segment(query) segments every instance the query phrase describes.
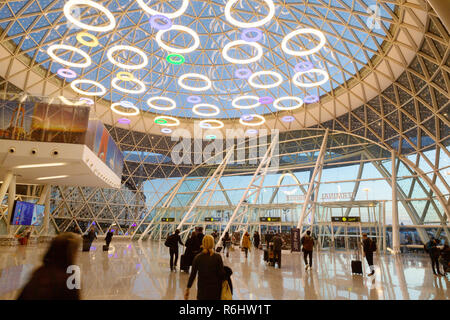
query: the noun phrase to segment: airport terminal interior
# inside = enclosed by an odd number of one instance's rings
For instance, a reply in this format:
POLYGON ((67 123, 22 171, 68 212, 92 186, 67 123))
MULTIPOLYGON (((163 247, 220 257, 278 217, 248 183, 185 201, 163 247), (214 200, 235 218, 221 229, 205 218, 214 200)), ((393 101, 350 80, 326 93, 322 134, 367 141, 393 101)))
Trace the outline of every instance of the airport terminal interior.
MULTIPOLYGON (((450 129, 450 1, 434 0, 60 0, 0 1, 0 300, 17 300, 37 269, 44 265, 57 239, 78 243, 72 266, 81 272, 80 298, 88 300, 184 300, 189 277, 188 249, 179 244, 177 266, 172 270, 167 239, 178 230, 183 245, 201 234, 214 236, 214 250, 232 271, 233 300, 450 300, 450 129), (313 253, 311 267, 304 260, 310 239, 313 253), (278 240, 281 245, 281 262, 276 261, 278 240)), ((197 299, 198 274, 188 298, 197 299)))

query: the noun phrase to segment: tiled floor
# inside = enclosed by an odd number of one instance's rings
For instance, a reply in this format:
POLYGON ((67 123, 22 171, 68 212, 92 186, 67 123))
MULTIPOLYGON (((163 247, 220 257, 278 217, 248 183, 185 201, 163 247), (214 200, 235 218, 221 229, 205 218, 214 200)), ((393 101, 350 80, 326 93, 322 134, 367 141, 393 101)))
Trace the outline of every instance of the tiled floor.
MULTIPOLYGON (((398 258, 386 255, 375 256, 376 272, 374 277, 352 276, 350 272, 351 254, 346 252, 322 252, 314 254, 313 269, 305 272, 303 262, 299 253, 283 252, 283 269, 268 266, 263 262, 261 250, 252 251, 247 259, 237 249, 228 258, 224 258, 224 264, 230 266, 233 272, 234 299, 353 299, 378 299, 401 300, 418 299, 422 300, 450 298, 450 277, 434 277, 429 260, 425 255, 404 255, 398 258)), ((78 260, 82 273, 82 299, 182 299, 188 277, 186 273, 169 273, 168 250, 164 245, 154 242, 147 242, 141 245, 137 243, 113 242, 108 253, 100 251, 103 243, 95 242, 90 252, 79 252, 78 260)), ((0 247, 0 299, 15 299, 32 271, 38 266, 46 249, 45 245, 12 248, 8 247, 0 247)), ((196 284, 194 284, 190 299, 196 299, 196 284)))

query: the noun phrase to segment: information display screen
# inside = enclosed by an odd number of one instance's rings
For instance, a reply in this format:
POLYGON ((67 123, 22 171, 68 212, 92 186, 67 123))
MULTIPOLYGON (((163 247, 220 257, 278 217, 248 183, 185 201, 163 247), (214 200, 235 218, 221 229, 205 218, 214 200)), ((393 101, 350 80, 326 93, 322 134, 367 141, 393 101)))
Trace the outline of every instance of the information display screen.
POLYGON ((204 221, 207 222, 220 222, 221 220, 221 218, 213 217, 208 217, 204 218, 204 221))
POLYGON ((11 220, 11 225, 41 226, 44 218, 44 213, 45 205, 38 205, 33 203, 21 201, 16 200, 14 206, 13 214, 11 220))
POLYGON ((161 222, 174 222, 175 220, 175 218, 161 218, 161 222))
POLYGON ((332 217, 332 222, 360 222, 360 217, 332 217))
POLYGON ((260 222, 281 222, 281 217, 260 217, 260 222))

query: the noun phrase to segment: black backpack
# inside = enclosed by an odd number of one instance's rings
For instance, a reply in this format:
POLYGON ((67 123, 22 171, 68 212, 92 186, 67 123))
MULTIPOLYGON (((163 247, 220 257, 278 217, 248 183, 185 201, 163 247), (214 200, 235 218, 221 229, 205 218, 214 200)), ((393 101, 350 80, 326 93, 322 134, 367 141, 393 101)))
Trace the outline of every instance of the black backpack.
POLYGON ((165 246, 170 248, 171 247, 172 247, 174 240, 174 235, 170 235, 169 238, 168 236, 164 244, 165 246))

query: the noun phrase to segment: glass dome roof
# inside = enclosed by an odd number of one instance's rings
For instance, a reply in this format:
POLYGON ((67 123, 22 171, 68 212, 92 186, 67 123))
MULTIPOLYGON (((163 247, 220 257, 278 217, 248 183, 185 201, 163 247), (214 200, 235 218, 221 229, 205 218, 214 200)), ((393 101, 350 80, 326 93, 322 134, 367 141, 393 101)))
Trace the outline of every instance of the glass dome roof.
MULTIPOLYGON (((360 72, 380 49, 392 22, 395 4, 384 2, 380 4, 373 0, 344 0, 274 1, 274 16, 266 24, 257 27, 263 36, 258 42, 262 48, 262 56, 258 61, 247 64, 234 64, 224 58, 223 48, 233 41, 241 40, 245 28, 232 24, 224 13, 228 1, 189 1, 183 14, 171 19, 172 28, 163 32, 161 38, 164 44, 178 50, 195 46, 195 37, 183 31, 174 29, 176 25, 189 28, 199 36, 199 46, 191 52, 182 54, 185 61, 181 64, 172 64, 167 61, 168 55, 175 53, 165 50, 156 40, 157 31, 150 23, 151 15, 143 9, 137 1, 122 0, 97 2, 113 14, 116 25, 111 31, 97 32, 80 28, 67 20, 63 10, 66 1, 39 0, 35 1, 9 1, 0 9, 0 27, 7 31, 8 39, 12 41, 36 63, 49 70, 69 86, 72 80, 89 80, 99 82, 107 91, 101 98, 112 103, 127 100, 143 111, 179 117, 206 119, 192 111, 193 103, 188 102, 189 96, 198 96, 202 103, 215 105, 220 113, 210 118, 221 119, 238 118, 245 114, 269 114, 279 111, 271 104, 265 104, 249 109, 238 109, 232 105, 233 99, 243 96, 282 98, 288 96, 303 97, 310 96, 322 96, 341 86, 360 72), (281 44, 286 36, 296 30, 305 28, 320 30, 326 38, 325 45, 316 53, 305 56, 287 55, 281 44), (70 79, 57 75, 58 69, 69 68, 50 57, 47 50, 54 43, 73 46, 88 54, 92 61, 88 67, 82 68, 73 67, 77 77, 70 79), (107 56, 108 50, 117 45, 130 46, 140 49, 148 59, 148 63, 142 68, 135 70, 123 69, 111 63, 107 56), (303 89, 292 82, 297 64, 310 61, 314 68, 324 70, 330 79, 319 86, 303 89), (180 86, 180 76, 194 72, 211 80, 211 87, 204 91, 191 91, 180 86), (276 72, 278 76, 263 75, 254 77, 254 84, 269 85, 280 80, 281 84, 272 88, 256 88, 249 84, 249 79, 240 79, 236 71, 243 68, 248 69, 252 74, 262 71, 276 72), (146 86, 143 92, 137 94, 120 92, 117 87, 132 90, 140 89, 141 85, 131 81, 117 81, 115 86, 111 85, 118 72, 129 72, 146 86), (172 106, 168 101, 155 99, 152 104, 159 109, 150 108, 146 101, 153 96, 174 99, 176 107, 170 110, 160 110, 172 106), (77 38, 80 32, 86 32, 98 39, 98 46, 85 45, 89 38, 85 35, 83 45, 77 38), (373 13, 376 8, 378 18, 374 24, 373 13)), ((233 19, 252 24, 270 15, 270 1, 254 0, 229 1, 234 2, 230 12, 233 19)), ((91 26, 106 26, 111 22, 103 11, 84 5, 73 5, 71 13, 78 21, 91 26)), ((312 50, 319 45, 319 38, 310 33, 291 37, 287 45, 290 50, 312 50)), ((159 1, 144 0, 145 6, 168 16, 181 9, 187 0, 159 1)), ((228 57, 236 59, 250 59, 258 53, 250 41, 228 49, 228 57)), ((116 62, 129 65, 136 65, 143 62, 143 57, 135 52, 127 50, 118 50, 112 55, 116 62)), ((76 63, 85 61, 81 54, 65 50, 55 50, 56 57, 76 63)), ((181 83, 196 88, 205 86, 205 81, 188 77, 181 83)), ((317 72, 300 77, 305 83, 321 81, 324 77, 317 72)), ((94 91, 100 89, 88 84, 79 84, 81 90, 94 91)), ((256 102, 249 99, 243 99, 237 104, 247 106, 256 102)), ((211 108, 197 110, 207 114, 215 111, 211 108)), ((254 38, 258 33, 247 30, 245 34, 254 38)), ((290 102, 283 102, 282 107, 291 107, 290 102)))

